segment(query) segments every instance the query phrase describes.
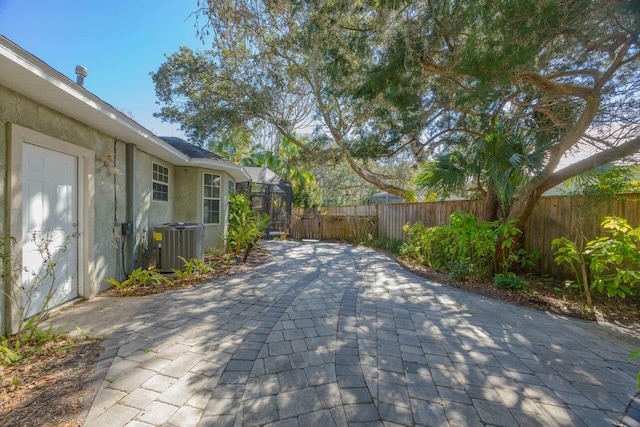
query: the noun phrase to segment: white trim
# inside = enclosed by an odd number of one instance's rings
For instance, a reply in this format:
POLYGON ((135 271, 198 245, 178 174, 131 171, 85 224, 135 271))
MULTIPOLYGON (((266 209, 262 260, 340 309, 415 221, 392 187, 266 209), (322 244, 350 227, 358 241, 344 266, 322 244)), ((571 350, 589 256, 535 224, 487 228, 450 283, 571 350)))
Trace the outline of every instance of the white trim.
POLYGON ((151 178, 152 185, 151 189, 151 198, 152 202, 157 203, 169 203, 171 200, 171 175, 169 167, 158 162, 152 161, 151 178), (167 200, 155 199, 154 195, 154 191, 153 184, 157 183, 161 185, 167 185, 167 200), (167 170, 166 177, 167 175, 167 183, 161 181, 155 180, 153 176, 154 172, 154 164, 167 170))
POLYGON ((202 177, 202 204, 201 202, 202 210, 202 223, 205 225, 221 225, 222 214, 221 210, 222 204, 222 175, 209 172, 203 172, 202 177), (205 222, 205 211, 204 204, 205 200, 218 200, 218 222, 210 223, 205 222), (205 175, 210 175, 213 177, 218 177, 218 183, 219 181, 218 189, 218 193, 219 193, 217 198, 211 197, 205 197, 204 191, 205 185, 205 175))
MULTIPOLYGON (((94 272, 93 248, 94 234, 93 214, 94 210, 94 189, 95 155, 93 151, 30 129, 10 123, 10 146, 11 156, 9 169, 11 177, 11 202, 10 235, 15 237, 20 236, 16 241, 15 254, 18 265, 22 265, 22 168, 23 142, 77 157, 78 213, 78 294, 84 298, 90 298, 96 294, 96 286, 92 279, 94 272)), ((14 307, 7 305, 7 309, 11 311, 11 323, 10 328, 14 330, 18 320, 19 313, 15 312, 14 307)), ((15 287, 21 286, 19 277, 15 287)))

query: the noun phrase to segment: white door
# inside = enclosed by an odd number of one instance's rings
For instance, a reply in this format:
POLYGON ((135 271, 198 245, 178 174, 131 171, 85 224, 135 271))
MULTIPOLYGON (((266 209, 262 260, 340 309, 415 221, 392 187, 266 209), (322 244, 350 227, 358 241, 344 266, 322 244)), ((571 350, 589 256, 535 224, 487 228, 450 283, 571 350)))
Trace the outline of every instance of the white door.
POLYGON ((72 299, 78 296, 78 200, 78 161, 77 157, 29 144, 23 143, 22 204, 22 263, 23 306, 28 317, 72 299))

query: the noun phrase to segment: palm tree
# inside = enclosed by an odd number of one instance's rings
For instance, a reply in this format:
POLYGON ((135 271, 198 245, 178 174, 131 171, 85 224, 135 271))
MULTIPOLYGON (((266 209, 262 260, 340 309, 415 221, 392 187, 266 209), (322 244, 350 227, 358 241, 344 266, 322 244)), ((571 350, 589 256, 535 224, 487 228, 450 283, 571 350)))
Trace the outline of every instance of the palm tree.
POLYGON ((462 196, 480 196, 484 199, 483 210, 483 219, 488 221, 504 217, 509 210, 518 192, 544 164, 545 152, 548 148, 547 139, 521 130, 516 126, 498 122, 485 136, 478 138, 464 137, 449 141, 441 152, 435 156, 434 160, 423 164, 422 169, 416 179, 418 186, 435 190, 442 196, 454 194, 462 196))

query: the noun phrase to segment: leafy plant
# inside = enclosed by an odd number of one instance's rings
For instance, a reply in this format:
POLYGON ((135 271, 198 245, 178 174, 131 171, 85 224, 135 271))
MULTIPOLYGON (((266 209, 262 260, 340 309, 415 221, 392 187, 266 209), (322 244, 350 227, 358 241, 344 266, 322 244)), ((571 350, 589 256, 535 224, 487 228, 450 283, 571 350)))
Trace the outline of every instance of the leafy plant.
POLYGON ((269 221, 269 216, 266 214, 261 215, 251 209, 249 199, 243 195, 237 194, 233 194, 229 196, 229 226, 227 234, 227 247, 236 257, 244 250, 243 262, 246 262, 251 251, 259 239, 263 236, 269 221))
POLYGON ((35 317, 31 317, 27 322, 25 326, 22 331, 18 334, 24 342, 28 342, 34 344, 46 342, 52 340, 56 338, 56 333, 54 333, 52 325, 45 329, 39 328, 35 317))
POLYGON ((112 278, 105 280, 114 286, 118 289, 121 290, 135 286, 146 286, 151 285, 158 286, 164 283, 171 285, 171 281, 155 270, 145 270, 140 267, 133 271, 131 273, 127 279, 120 281, 112 278))
POLYGON ((8 337, 0 337, 0 364, 7 366, 11 365, 40 351, 41 347, 47 343, 56 340, 62 336, 55 333, 52 325, 45 329, 39 328, 39 324, 35 316, 29 319, 21 331, 8 337))
POLYGON ((18 338, 10 342, 7 337, 0 337, 0 353, 2 364, 6 366, 9 366, 17 362, 22 359, 21 348, 21 342, 18 338))
POLYGON ((640 227, 633 229, 625 219, 617 217, 606 217, 600 225, 609 233, 611 237, 604 237, 593 240, 587 243, 584 253, 589 258, 589 267, 593 277, 592 286, 600 292, 606 291, 608 297, 617 296, 622 298, 635 292, 633 288, 640 283, 640 253, 637 248, 640 243, 640 227))
POLYGON ((501 273, 495 275, 494 280, 494 285, 498 288, 505 289, 518 290, 523 289, 526 285, 526 281, 518 276, 512 272, 508 272, 503 274, 501 273))
POLYGON ((200 259, 196 258, 189 260, 182 257, 178 257, 183 261, 183 270, 172 269, 175 274, 181 279, 188 280, 214 271, 214 266, 200 259))
POLYGON ((584 250, 580 251, 575 243, 564 237, 552 240, 552 246, 556 252, 556 263, 560 265, 564 263, 568 264, 579 282, 586 288, 605 292, 610 297, 617 296, 621 298, 637 292, 635 288, 640 282, 640 254, 637 249, 640 242, 640 227, 632 228, 625 219, 617 217, 606 217, 600 225, 611 235, 607 237, 600 237, 586 243, 584 250), (587 267, 591 275, 591 282, 589 282, 587 267))
POLYGON ((521 248, 517 249, 515 248, 516 242, 516 236, 522 232, 516 227, 516 220, 512 219, 499 225, 496 231, 498 237, 499 247, 501 254, 499 258, 499 269, 504 276, 509 270, 513 264, 518 263, 522 265, 531 262, 525 250, 521 248))
POLYGON ((473 214, 466 212, 457 212, 451 215, 450 223, 427 228, 422 223, 415 223, 410 227, 405 225, 404 229, 408 236, 408 241, 401 250, 401 254, 438 270, 445 269, 450 270, 450 276, 457 279, 472 278, 479 279, 487 277, 499 267, 504 275, 514 264, 524 264, 528 262, 526 251, 515 248, 516 237, 520 232, 515 225, 515 219, 505 223, 497 222, 480 222, 473 214), (499 266, 496 265, 495 257, 498 242, 503 256, 499 266))
POLYGON ((447 276, 449 280, 455 279, 456 280, 466 280, 471 274, 471 272, 468 264, 462 260, 452 260, 448 262, 446 266, 448 271, 447 276))
POLYGON ((620 194, 637 189, 631 180, 632 174, 630 168, 620 167, 602 167, 577 176, 568 181, 570 187, 574 187, 568 192, 580 196, 575 203, 576 219, 573 224, 573 233, 575 237, 573 242, 565 238, 556 239, 552 244, 559 252, 556 260, 557 264, 566 263, 570 266, 578 284, 582 285, 588 306, 592 306, 591 288, 586 265, 585 252, 585 246, 587 239, 584 233, 584 226, 586 221, 601 215, 604 206, 620 198, 620 194))
POLYGON ((408 240, 401 249, 401 254, 422 264, 427 265, 437 270, 445 268, 448 261, 447 242, 449 238, 449 232, 446 226, 442 225, 434 227, 425 227, 421 222, 416 222, 410 228, 407 224, 402 228, 408 234, 408 240))
POLYGON ((577 281, 570 281, 565 284, 565 288, 563 292, 563 298, 567 290, 575 284, 577 286, 582 285, 587 302, 590 307, 592 304, 590 289, 586 268, 586 263, 583 252, 578 249, 576 242, 570 240, 564 237, 560 237, 552 240, 552 248, 556 253, 555 262, 559 265, 566 263, 570 268, 577 281))

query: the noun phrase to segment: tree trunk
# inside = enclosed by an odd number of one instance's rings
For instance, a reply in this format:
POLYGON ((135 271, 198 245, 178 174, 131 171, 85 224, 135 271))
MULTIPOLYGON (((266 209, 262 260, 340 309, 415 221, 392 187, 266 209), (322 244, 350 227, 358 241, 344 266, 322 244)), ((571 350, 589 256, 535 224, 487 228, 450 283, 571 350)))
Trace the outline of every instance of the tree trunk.
MULTIPOLYGON (((539 185, 535 185, 529 184, 522 189, 513 204, 508 214, 505 219, 505 223, 515 218, 516 222, 515 225, 520 231, 524 231, 524 225, 531 214, 536 203, 543 191, 539 185)), ((502 251, 502 245, 503 239, 499 238, 496 244, 495 259, 496 265, 499 269, 506 260, 509 252, 514 250, 521 246, 523 233, 519 233, 513 236, 514 241, 508 252, 502 251)))
POLYGON ((497 217, 498 210, 499 206, 499 200, 497 194, 490 187, 486 192, 483 199, 483 208, 482 221, 488 221, 486 222, 494 221, 497 217))

